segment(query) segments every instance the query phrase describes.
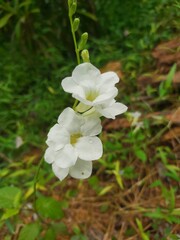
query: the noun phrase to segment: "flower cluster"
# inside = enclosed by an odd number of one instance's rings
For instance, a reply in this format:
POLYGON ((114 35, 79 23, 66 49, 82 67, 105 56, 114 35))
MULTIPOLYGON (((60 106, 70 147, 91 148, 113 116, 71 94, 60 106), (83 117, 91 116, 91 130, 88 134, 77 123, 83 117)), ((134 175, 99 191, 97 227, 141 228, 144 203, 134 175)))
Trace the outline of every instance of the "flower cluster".
POLYGON ((102 116, 114 119, 116 115, 121 114, 127 111, 127 107, 123 104, 115 101, 118 91, 115 85, 119 80, 117 74, 113 72, 109 72, 101 74, 99 70, 90 63, 82 63, 75 68, 71 77, 67 77, 62 80, 62 86, 65 91, 72 94, 72 97, 76 99, 79 103, 74 109, 67 107, 60 115, 58 119, 58 123, 51 128, 48 134, 47 143, 48 147, 45 153, 45 161, 50 164, 52 164, 52 168, 55 175, 62 181, 68 174, 73 177, 79 179, 84 179, 89 177, 92 172, 92 161, 101 158, 103 151, 102 142, 97 136, 102 130, 100 117, 102 116))

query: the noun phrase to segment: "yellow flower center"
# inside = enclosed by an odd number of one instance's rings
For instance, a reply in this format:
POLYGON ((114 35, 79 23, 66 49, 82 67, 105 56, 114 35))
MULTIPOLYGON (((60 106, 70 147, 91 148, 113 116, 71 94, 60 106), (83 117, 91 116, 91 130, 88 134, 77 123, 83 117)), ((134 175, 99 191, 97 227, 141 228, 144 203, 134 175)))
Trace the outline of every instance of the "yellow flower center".
POLYGON ((76 144, 78 140, 82 135, 79 133, 74 133, 76 134, 72 134, 70 137, 70 142, 72 145, 76 144))
POLYGON ((99 97, 99 92, 97 91, 90 91, 86 93, 86 99, 90 101, 92 101, 96 99, 97 97, 98 95, 99 97))

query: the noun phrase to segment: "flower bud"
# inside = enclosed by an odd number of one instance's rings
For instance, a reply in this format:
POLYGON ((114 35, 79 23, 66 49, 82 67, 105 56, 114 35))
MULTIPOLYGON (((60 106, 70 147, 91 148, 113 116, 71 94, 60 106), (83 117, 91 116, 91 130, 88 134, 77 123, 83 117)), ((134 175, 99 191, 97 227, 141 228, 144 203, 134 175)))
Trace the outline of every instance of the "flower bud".
POLYGON ((71 6, 70 7, 69 12, 70 10, 70 14, 71 16, 76 12, 77 6, 77 2, 73 2, 71 6))
POLYGON ((85 49, 81 52, 81 56, 83 60, 83 62, 90 62, 89 55, 89 51, 86 49, 85 49))
POLYGON ((82 50, 85 46, 87 42, 88 38, 88 33, 86 32, 82 34, 81 37, 80 42, 78 46, 78 50, 82 50))
POLYGON ((71 4, 72 6, 73 0, 68 0, 68 5, 70 8, 71 4))
POLYGON ((79 27, 80 19, 79 18, 75 18, 73 22, 73 29, 75 33, 77 31, 79 27))

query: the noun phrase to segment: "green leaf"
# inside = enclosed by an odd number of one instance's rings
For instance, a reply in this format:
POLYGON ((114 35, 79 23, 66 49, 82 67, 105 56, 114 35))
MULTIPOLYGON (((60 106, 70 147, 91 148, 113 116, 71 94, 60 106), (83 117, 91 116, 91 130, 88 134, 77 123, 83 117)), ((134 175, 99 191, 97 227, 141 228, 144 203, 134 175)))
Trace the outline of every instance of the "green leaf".
POLYGON ((162 97, 166 96, 169 92, 170 94, 170 92, 172 88, 172 83, 176 70, 176 64, 174 64, 171 68, 167 76, 166 80, 161 83, 159 87, 159 96, 162 97))
POLYGON ((161 180, 155 180, 150 186, 151 188, 156 187, 162 186, 162 184, 161 180))
POLYGON ((148 235, 144 232, 142 223, 141 222, 138 218, 136 218, 136 222, 138 227, 141 234, 142 239, 145 240, 149 240, 149 239, 148 235))
POLYGON ((145 152, 143 150, 139 149, 135 151, 135 155, 143 162, 146 162, 147 160, 147 156, 145 152))
POLYGON ((179 216, 178 218, 172 215, 168 214, 166 217, 166 221, 168 221, 171 225, 172 223, 179 224, 180 224, 180 220, 179 216))
POLYGON ((106 147, 108 151, 114 151, 112 150, 116 151, 120 149, 122 149, 122 144, 118 142, 113 142, 113 143, 109 141, 108 140, 105 144, 105 149, 106 147))
POLYGON ((6 219, 5 222, 5 224, 8 230, 11 234, 14 234, 15 231, 14 226, 9 219, 6 219))
POLYGON ((79 227, 80 226, 75 225, 74 227, 73 225, 73 231, 76 235, 80 235, 81 231, 79 227))
POLYGON ((172 186, 169 191, 169 206, 168 206, 170 211, 172 211, 175 207, 175 195, 176 191, 172 186))
POLYGON ((9 169, 5 168, 3 169, 1 169, 0 174, 0 176, 1 178, 7 175, 10 171, 9 169))
POLYGON ((13 208, 19 206, 20 202, 20 200, 22 193, 20 189, 15 187, 5 187, 0 189, 0 208, 13 208))
POLYGON ((0 28, 2 28, 6 25, 13 14, 14 13, 10 13, 6 15, 0 19, 0 28))
POLYGON ((176 71, 176 66, 178 65, 174 64, 171 68, 168 74, 165 82, 164 83, 164 87, 167 89, 171 88, 172 84, 172 81, 176 71))
POLYGON ((107 186, 100 191, 98 195, 100 196, 104 195, 110 191, 111 191, 111 189, 115 186, 111 185, 109 185, 107 186))
POLYGON ((4 240, 11 240, 12 239, 10 235, 6 236, 5 236, 4 240))
POLYGON ((63 222, 58 222, 60 223, 54 223, 52 227, 54 231, 55 231, 57 235, 60 234, 58 235, 63 234, 68 234, 68 230, 66 226, 63 222))
POLYGON ((82 234, 80 234, 76 236, 72 236, 70 240, 87 240, 87 237, 82 234))
POLYGON ((61 202, 59 202, 52 198, 48 197, 39 197, 41 198, 37 199, 36 205, 37 209, 40 214, 41 215, 46 218, 57 219, 61 219, 64 215, 63 210, 62 212, 61 202))
POLYGON ((178 173, 175 171, 172 170, 167 172, 166 171, 165 176, 166 176, 173 179, 178 182, 180 181, 180 178, 179 173, 178 173))
POLYGON ((13 209, 15 208, 11 209, 6 209, 4 214, 2 215, 1 220, 4 220, 9 218, 19 213, 19 209, 13 209))
POLYGON ((162 213, 160 208, 156 208, 156 210, 152 212, 148 212, 144 214, 146 216, 151 218, 160 219, 164 219, 165 218, 165 214, 162 213))
POLYGON ((137 173, 135 173, 134 168, 133 166, 128 166, 124 168, 123 167, 121 174, 123 177, 124 178, 129 179, 133 179, 137 177, 137 173))
POLYGON ((38 223, 34 223, 26 225, 21 231, 18 239, 19 240, 33 240, 37 239, 37 235, 38 236, 40 231, 40 227, 38 223))
POLYGON ((56 240, 56 234, 52 228, 49 228, 46 233, 43 239, 46 240, 56 240))
POLYGON ((44 238, 43 236, 43 240, 56 240, 57 236, 66 235, 68 234, 68 230, 66 226, 63 222, 59 222, 61 223, 52 223, 54 224, 50 226, 46 232, 44 238))
POLYGON ((122 190, 124 189, 123 182, 120 172, 120 163, 118 160, 115 164, 115 170, 114 170, 111 172, 115 175, 116 179, 116 180, 118 184, 122 190))

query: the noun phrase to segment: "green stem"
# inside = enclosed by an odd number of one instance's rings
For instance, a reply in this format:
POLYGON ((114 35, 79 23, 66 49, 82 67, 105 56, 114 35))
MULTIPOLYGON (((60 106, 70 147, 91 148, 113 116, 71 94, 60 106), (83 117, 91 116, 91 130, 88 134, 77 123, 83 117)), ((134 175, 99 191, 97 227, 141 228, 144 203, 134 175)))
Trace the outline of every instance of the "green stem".
POLYGON ((42 157, 39 163, 38 168, 34 177, 34 187, 33 185, 34 189, 34 205, 36 208, 36 194, 37 188, 36 188, 38 180, 38 178, 41 166, 42 166, 44 159, 43 157, 42 157))
POLYGON ((73 22, 72 15, 70 13, 70 8, 69 11, 69 17, 71 29, 73 39, 75 50, 76 55, 77 59, 78 66, 81 62, 80 61, 79 50, 77 46, 77 42, 75 34, 73 27, 73 22))
POLYGON ((44 161, 44 157, 42 157, 38 165, 38 167, 36 173, 34 177, 34 186, 33 184, 34 194, 33 192, 34 196, 34 209, 38 216, 41 221, 44 222, 44 221, 38 213, 36 205, 36 199, 37 185, 39 175, 41 167, 42 167, 44 161))
MULTIPOLYGON (((74 45, 77 61, 78 65, 81 63, 80 60, 79 50, 77 44, 76 36, 73 28, 73 23, 72 14, 70 12, 70 6, 68 6, 69 8, 69 15, 68 13, 70 22, 72 36, 73 38, 74 45)), ((76 105, 77 107, 78 101, 77 99, 76 99, 73 105, 73 110, 75 110, 76 105)))

